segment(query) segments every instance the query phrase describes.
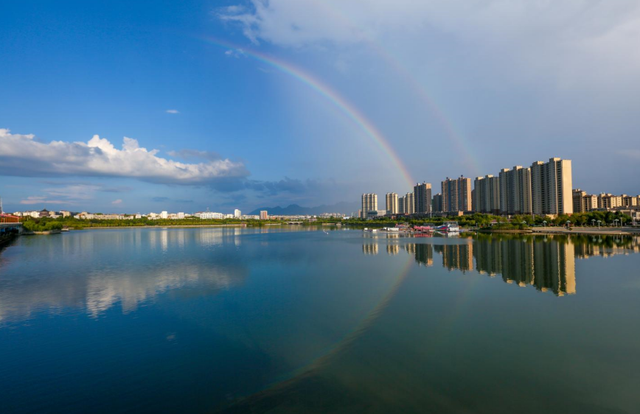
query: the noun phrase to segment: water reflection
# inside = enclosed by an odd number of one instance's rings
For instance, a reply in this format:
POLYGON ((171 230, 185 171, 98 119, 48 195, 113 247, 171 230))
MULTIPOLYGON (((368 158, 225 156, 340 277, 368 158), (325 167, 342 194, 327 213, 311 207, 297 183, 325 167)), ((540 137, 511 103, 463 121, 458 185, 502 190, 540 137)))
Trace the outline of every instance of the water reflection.
POLYGON ((378 253, 378 244, 376 243, 363 243, 362 248, 364 254, 367 255, 377 255, 378 253))
POLYGON ((238 229, 170 229, 101 230, 57 236, 55 240, 34 237, 21 239, 16 247, 21 255, 13 262, 10 250, 3 255, 3 271, 0 275, 0 323, 28 319, 34 312, 45 310, 53 315, 70 308, 82 309, 91 317, 96 318, 119 303, 124 314, 137 309, 141 303, 152 301, 169 290, 193 288, 200 295, 205 295, 243 283, 248 271, 242 260, 234 260, 233 252, 227 251, 223 254, 211 248, 225 243, 240 246, 238 229), (189 244, 190 250, 184 249, 189 244))
MULTIPOLYGON (((442 257, 442 266, 448 270, 473 271, 493 277, 500 274, 504 282, 522 287, 531 286, 542 292, 550 291, 559 296, 576 293, 576 259, 585 259, 593 256, 606 257, 640 252, 640 238, 617 236, 588 236, 584 235, 572 236, 557 235, 553 236, 523 236, 517 235, 501 236, 482 235, 471 238, 463 238, 454 243, 414 243, 408 242, 402 246, 420 265, 433 266, 434 251, 442 257)), ((378 245, 368 238, 363 244, 363 253, 368 254, 378 254, 378 245)), ((386 248, 389 254, 398 254, 400 245, 389 243, 386 248)), ((384 242, 384 238, 376 240, 384 242)))

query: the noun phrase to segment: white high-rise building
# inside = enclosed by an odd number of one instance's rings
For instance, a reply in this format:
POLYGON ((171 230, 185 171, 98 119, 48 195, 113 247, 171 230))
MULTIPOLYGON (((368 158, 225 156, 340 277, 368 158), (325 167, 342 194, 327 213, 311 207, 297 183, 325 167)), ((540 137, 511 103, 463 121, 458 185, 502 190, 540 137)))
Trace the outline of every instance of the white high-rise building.
POLYGON ((386 214, 390 215, 397 214, 398 214, 398 197, 397 193, 387 193, 385 198, 386 204, 386 214))
POLYGON ((573 214, 572 181, 572 165, 571 160, 563 160, 560 158, 550 158, 549 162, 545 163, 539 161, 532 163, 531 170, 532 206, 533 214, 541 215, 548 214, 552 215, 573 214))
POLYGON ((404 206, 405 208, 405 214, 412 214, 416 213, 415 208, 415 197, 413 192, 409 193, 407 193, 404 198, 405 200, 404 206))
POLYGON ((514 166, 513 169, 502 169, 499 176, 500 188, 500 212, 503 214, 532 214, 532 196, 531 169, 520 166, 514 166))
POLYGON ((474 181, 473 208, 475 212, 495 214, 499 214, 500 210, 500 182, 499 178, 492 175, 487 175, 484 177, 477 177, 474 181))
POLYGON ((378 209, 377 194, 373 193, 366 193, 362 195, 361 203, 362 207, 361 209, 362 211, 362 218, 366 218, 369 211, 377 211, 378 209))
POLYGON ((442 210, 445 212, 460 212, 471 211, 472 207, 471 192, 471 179, 460 176, 462 177, 455 179, 446 178, 446 180, 441 182, 442 206, 442 210))
POLYGON ((234 217, 237 218, 241 218, 241 210, 237 209, 235 209, 234 212, 234 217))

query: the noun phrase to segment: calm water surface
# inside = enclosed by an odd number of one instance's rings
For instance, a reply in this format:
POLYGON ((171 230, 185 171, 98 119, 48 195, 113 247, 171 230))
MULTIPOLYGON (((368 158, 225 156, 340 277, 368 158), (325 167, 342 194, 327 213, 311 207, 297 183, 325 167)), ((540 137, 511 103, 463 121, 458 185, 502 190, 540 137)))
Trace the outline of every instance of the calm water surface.
POLYGON ((204 229, 134 229, 79 231, 55 236, 23 237, 0 253, 0 413, 230 412, 451 413, 640 413, 640 260, 638 239, 577 237, 388 238, 355 231, 279 231, 204 229))

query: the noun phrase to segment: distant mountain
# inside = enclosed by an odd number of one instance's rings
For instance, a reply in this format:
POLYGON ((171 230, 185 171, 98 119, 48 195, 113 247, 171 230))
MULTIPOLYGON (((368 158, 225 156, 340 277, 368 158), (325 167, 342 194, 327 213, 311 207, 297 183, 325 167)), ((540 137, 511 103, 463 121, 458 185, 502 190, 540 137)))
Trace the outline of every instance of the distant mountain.
POLYGON ((333 205, 323 205, 315 207, 303 207, 296 204, 292 204, 284 208, 280 206, 272 207, 265 207, 259 208, 247 214, 250 215, 259 215, 260 211, 265 210, 271 215, 318 215, 324 213, 338 213, 349 214, 355 212, 357 212, 360 207, 358 203, 341 202, 333 205))

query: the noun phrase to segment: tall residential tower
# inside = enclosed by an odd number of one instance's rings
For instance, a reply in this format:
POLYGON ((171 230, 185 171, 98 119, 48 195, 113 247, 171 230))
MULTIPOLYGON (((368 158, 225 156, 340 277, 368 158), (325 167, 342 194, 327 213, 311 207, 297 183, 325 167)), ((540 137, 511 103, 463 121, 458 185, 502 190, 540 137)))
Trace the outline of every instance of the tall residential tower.
POLYGON ((398 197, 397 193, 387 193, 385 198, 386 204, 386 214, 391 215, 392 215, 398 214, 398 197))
POLYGON ((432 212, 431 200, 432 192, 430 183, 423 182, 422 184, 416 184, 414 187, 414 198, 415 208, 414 212, 418 214, 426 214, 432 212))
POLYGON ((377 194, 373 193, 366 193, 362 195, 361 206, 362 206, 361 210, 362 218, 366 218, 369 211, 379 210, 378 209, 377 194))
POLYGON ((572 181, 572 167, 571 160, 563 160, 560 158, 552 158, 546 163, 539 161, 532 163, 531 170, 532 206, 533 214, 540 215, 549 214, 554 215, 569 214, 573 214, 572 181))
POLYGON ((442 210, 445 212, 460 212, 471 211, 472 207, 471 190, 471 180, 462 176, 457 179, 451 179, 447 177, 447 179, 441 183, 442 195, 442 210))

